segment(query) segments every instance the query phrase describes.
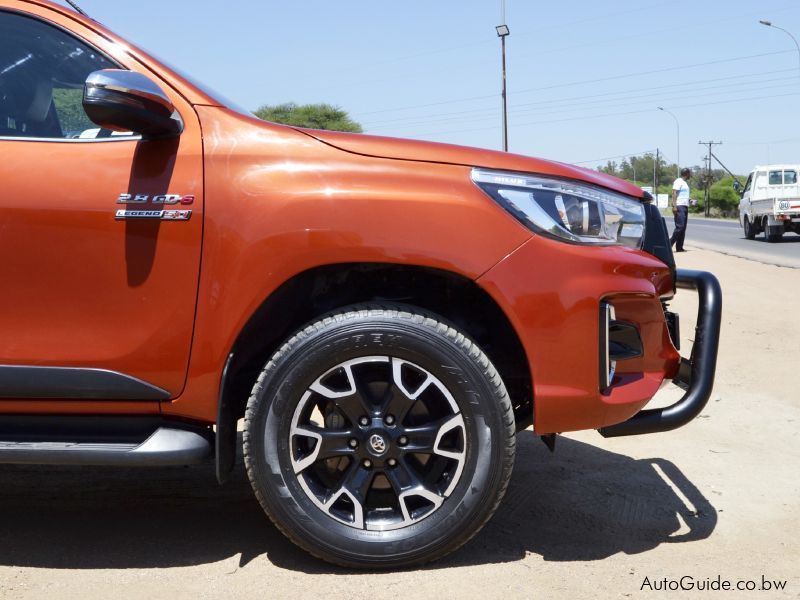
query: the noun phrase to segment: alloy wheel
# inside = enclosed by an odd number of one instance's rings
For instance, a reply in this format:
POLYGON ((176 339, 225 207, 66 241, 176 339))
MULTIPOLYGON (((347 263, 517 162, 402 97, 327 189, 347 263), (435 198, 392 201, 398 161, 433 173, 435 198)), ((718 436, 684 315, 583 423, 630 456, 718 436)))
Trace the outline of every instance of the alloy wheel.
POLYGON ((340 363, 317 378, 304 393, 293 414, 289 435, 292 468, 302 488, 315 505, 329 517, 357 529, 384 531, 409 526, 433 514, 444 503, 459 481, 465 461, 467 441, 463 416, 454 397, 437 377, 415 363, 389 356, 366 356, 340 363))

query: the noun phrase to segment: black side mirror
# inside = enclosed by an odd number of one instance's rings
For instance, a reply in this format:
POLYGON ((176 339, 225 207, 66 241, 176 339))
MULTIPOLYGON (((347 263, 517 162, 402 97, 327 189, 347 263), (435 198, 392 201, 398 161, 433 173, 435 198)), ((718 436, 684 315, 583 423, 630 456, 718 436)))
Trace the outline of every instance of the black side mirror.
POLYGON ((106 69, 91 73, 85 82, 83 100, 83 107, 88 117, 96 124, 103 128, 115 131, 129 131, 143 135, 143 139, 161 139, 179 136, 183 130, 183 123, 173 104, 157 84, 144 75, 133 71, 113 69, 106 69))
POLYGON ((736 192, 741 192, 742 187, 738 180, 734 179, 733 184, 733 188, 734 188, 736 192))

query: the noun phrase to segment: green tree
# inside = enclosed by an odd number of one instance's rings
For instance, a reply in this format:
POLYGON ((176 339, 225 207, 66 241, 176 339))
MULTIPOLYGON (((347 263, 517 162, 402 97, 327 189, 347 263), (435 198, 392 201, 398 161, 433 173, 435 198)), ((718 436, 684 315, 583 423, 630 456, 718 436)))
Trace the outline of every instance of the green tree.
POLYGON ((739 193, 736 192, 733 186, 733 177, 727 176, 712 185, 709 189, 709 196, 710 204, 712 209, 717 208, 722 216, 736 216, 740 199, 739 193))
POLYGON ((255 111, 255 115, 263 120, 298 127, 360 133, 363 131, 361 125, 350 118, 346 111, 338 107, 327 104, 313 104, 299 105, 295 103, 286 103, 277 105, 265 105, 255 111))
MULTIPOLYGON (((653 181, 655 158, 654 153, 647 153, 640 156, 630 156, 620 164, 610 161, 604 166, 599 166, 597 170, 625 179, 638 185, 651 186, 653 181)), ((658 165, 658 186, 672 185, 677 173, 677 165, 667 163, 659 156, 658 165)))
POLYGON ((610 175, 620 177, 620 172, 617 163, 609 160, 605 166, 601 166, 596 169, 610 175))

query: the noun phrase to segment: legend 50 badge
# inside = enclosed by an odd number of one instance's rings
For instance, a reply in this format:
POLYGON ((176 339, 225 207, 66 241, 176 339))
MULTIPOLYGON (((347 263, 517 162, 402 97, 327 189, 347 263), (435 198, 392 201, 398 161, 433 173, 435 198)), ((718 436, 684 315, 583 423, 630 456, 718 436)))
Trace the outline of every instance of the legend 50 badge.
POLYGON ((152 219, 174 221, 185 221, 190 219, 192 212, 191 210, 129 210, 125 209, 116 211, 115 220, 144 219, 152 219))

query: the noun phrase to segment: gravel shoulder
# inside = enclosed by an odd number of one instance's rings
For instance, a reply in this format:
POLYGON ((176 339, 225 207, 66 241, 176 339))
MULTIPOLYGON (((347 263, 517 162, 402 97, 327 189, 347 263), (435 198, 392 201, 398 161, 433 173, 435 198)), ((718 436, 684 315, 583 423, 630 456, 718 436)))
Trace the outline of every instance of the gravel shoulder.
MULTIPOLYGON (((529 432, 520 433, 512 485, 496 516, 472 542, 447 559, 423 569, 384 573, 358 573, 327 566, 297 550, 264 518, 239 463, 233 482, 217 488, 211 466, 133 470, 0 466, 0 598, 110 598, 370 598, 493 597, 619 598, 654 597, 643 583, 679 578, 746 580, 788 580, 785 592, 739 592, 737 597, 800 598, 800 398, 796 376, 800 349, 800 321, 794 313, 800 294, 800 270, 772 266, 692 247, 677 258, 681 267, 711 270, 721 279, 724 297, 722 342, 715 394, 701 417, 681 430, 656 435, 606 440, 592 431, 562 436, 553 455, 529 432)), ((680 291, 672 307, 681 313, 684 349, 690 348, 696 304, 694 294, 680 291)), ((680 397, 680 391, 664 387, 655 402, 667 403, 680 397)), ((679 597, 709 597, 708 592, 672 592, 679 597)))

